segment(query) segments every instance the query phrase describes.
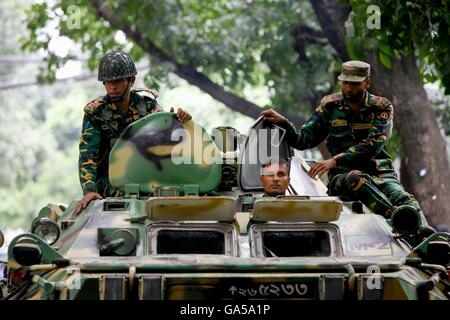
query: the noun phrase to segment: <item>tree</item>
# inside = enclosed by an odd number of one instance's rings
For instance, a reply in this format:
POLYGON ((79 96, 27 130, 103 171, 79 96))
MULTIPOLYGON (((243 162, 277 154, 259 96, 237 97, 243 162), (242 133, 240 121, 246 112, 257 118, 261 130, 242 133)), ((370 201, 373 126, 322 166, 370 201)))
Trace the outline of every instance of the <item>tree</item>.
MULTIPOLYGON (((81 43, 83 48, 89 52, 89 64, 94 68, 103 52, 111 49, 125 47, 116 42, 116 33, 111 32, 111 26, 122 31, 134 43, 129 50, 134 59, 142 58, 144 51, 153 58, 152 78, 148 79, 153 87, 158 84, 158 78, 164 79, 168 72, 173 72, 190 83, 197 86, 232 109, 254 118, 259 117, 260 107, 236 94, 243 89, 243 82, 254 84, 262 80, 255 76, 255 70, 265 66, 256 62, 263 48, 255 48, 249 56, 240 54, 251 41, 243 36, 224 45, 219 32, 229 29, 231 24, 235 24, 234 19, 239 12, 246 11, 246 19, 252 20, 252 8, 245 3, 237 1, 230 5, 230 1, 206 1, 200 5, 197 1, 161 1, 156 4, 138 1, 130 1, 111 4, 101 0, 61 1, 50 8, 47 3, 34 4, 29 11, 28 28, 31 33, 23 48, 33 51, 44 49, 49 53, 46 71, 40 80, 54 80, 54 73, 56 69, 73 57, 70 53, 62 59, 50 49, 51 35, 42 36, 42 29, 50 21, 59 21, 58 29, 59 35, 68 37, 81 43), (192 16, 203 11, 207 12, 204 16, 206 22, 222 15, 229 16, 222 21, 226 28, 216 27, 210 32, 202 35, 205 30, 200 29, 198 22, 192 20, 192 16), (240 72, 232 72, 228 67, 229 62, 235 60, 234 66, 241 66, 240 72), (77 15, 81 16, 79 28, 69 23, 77 15), (73 7, 80 11, 73 16, 73 7), (197 35, 200 40, 197 44, 193 40, 197 35), (99 21, 97 14, 104 19, 99 21)), ((289 115, 297 123, 302 123, 306 119, 296 114, 289 115)), ((254 21, 241 21, 240 25, 252 25, 254 21)), ((243 34, 255 36, 253 32, 247 32, 243 34)), ((258 23, 265 22, 260 16, 258 23)), ((236 35, 242 30, 236 29, 236 35)), ((270 8, 269 3, 264 6, 270 8)))

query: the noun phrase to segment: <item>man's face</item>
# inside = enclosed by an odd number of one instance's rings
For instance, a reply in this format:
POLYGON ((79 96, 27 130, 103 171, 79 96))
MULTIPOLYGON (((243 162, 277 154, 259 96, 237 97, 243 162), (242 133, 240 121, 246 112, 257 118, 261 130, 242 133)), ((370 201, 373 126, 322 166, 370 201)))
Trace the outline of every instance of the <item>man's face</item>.
POLYGON ((286 164, 282 163, 281 164, 275 163, 270 165, 263 168, 263 172, 260 178, 264 191, 266 195, 274 197, 278 195, 284 195, 287 188, 288 188, 290 180, 288 169, 286 164))
MULTIPOLYGON (((128 80, 125 78, 123 79, 116 80, 110 81, 105 81, 104 84, 106 91, 109 96, 113 98, 122 96, 125 92, 127 88, 128 84, 128 80)), ((132 81, 130 85, 130 89, 132 87, 133 81, 132 81)))
POLYGON ((359 82, 341 81, 341 89, 343 96, 347 102, 352 103, 359 103, 363 99, 365 91, 366 90, 370 87, 370 79, 366 79, 365 81, 359 82))

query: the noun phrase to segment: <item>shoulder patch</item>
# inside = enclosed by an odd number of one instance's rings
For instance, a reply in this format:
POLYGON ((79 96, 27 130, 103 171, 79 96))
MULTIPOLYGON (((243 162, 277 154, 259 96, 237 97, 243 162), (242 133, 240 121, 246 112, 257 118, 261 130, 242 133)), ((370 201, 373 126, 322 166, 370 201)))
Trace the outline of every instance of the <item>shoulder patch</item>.
POLYGON ((342 94, 340 93, 334 93, 323 97, 320 104, 325 105, 329 103, 338 101, 342 98, 342 94))
POLYGON ((394 114, 392 106, 388 106, 388 107, 384 109, 380 109, 379 112, 377 112, 376 116, 378 120, 386 121, 394 119, 393 118, 394 114))
POLYGON ((149 98, 153 100, 156 100, 158 96, 158 92, 156 90, 147 88, 139 88, 134 90, 135 93, 143 97, 145 97, 149 98))
POLYGON ((390 106, 392 106, 392 103, 386 98, 378 96, 372 95, 371 96, 371 101, 373 105, 381 109, 384 109, 390 106))
POLYGON ((105 104, 105 100, 104 97, 99 97, 89 102, 84 108, 84 112, 91 115, 92 114, 101 106, 105 104))

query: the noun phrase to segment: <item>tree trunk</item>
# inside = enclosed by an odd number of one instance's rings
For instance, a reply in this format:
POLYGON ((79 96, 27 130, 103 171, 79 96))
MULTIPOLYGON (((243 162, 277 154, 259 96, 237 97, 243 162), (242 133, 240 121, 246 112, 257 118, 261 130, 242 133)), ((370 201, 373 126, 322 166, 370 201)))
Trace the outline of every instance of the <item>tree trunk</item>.
MULTIPOLYGON (((372 66, 372 72, 373 86, 371 91, 378 95, 387 97, 394 104, 394 124, 398 132, 405 150, 406 157, 402 163, 402 180, 407 182, 406 189, 417 198, 430 224, 436 226, 441 225, 450 228, 450 167, 447 157, 445 140, 440 131, 437 121, 425 92, 416 61, 414 56, 404 56, 399 59, 392 59, 392 69, 387 69, 379 62, 375 52, 367 52, 366 59, 372 66)), ((323 31, 343 61, 348 60, 348 52, 342 48, 346 44, 344 23, 346 15, 349 11, 348 6, 340 4, 335 0, 310 0, 323 31)))
POLYGON ((345 61, 349 60, 349 56, 346 45, 346 40, 345 22, 351 10, 349 6, 341 1, 327 0, 310 0, 310 2, 323 32, 341 59, 341 60, 345 61))
POLYGON ((402 142, 406 155, 402 162, 402 182, 408 191, 416 196, 430 224, 437 226, 442 224, 450 228, 450 168, 446 150, 446 142, 440 130, 433 110, 425 92, 415 57, 412 55, 393 60, 392 69, 386 69, 376 58, 376 53, 368 54, 368 60, 374 68, 373 80, 375 93, 387 97, 394 105, 394 123, 402 142))

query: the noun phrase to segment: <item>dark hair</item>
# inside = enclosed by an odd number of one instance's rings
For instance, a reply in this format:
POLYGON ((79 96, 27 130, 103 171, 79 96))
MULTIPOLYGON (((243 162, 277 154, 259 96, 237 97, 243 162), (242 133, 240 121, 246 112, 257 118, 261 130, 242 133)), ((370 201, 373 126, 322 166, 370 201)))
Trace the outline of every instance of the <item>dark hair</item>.
POLYGON ((286 165, 287 170, 289 176, 290 167, 289 162, 286 160, 282 158, 271 158, 267 161, 263 163, 262 162, 260 173, 260 175, 263 175, 263 168, 269 167, 271 165, 277 163, 275 164, 282 165, 286 165))

